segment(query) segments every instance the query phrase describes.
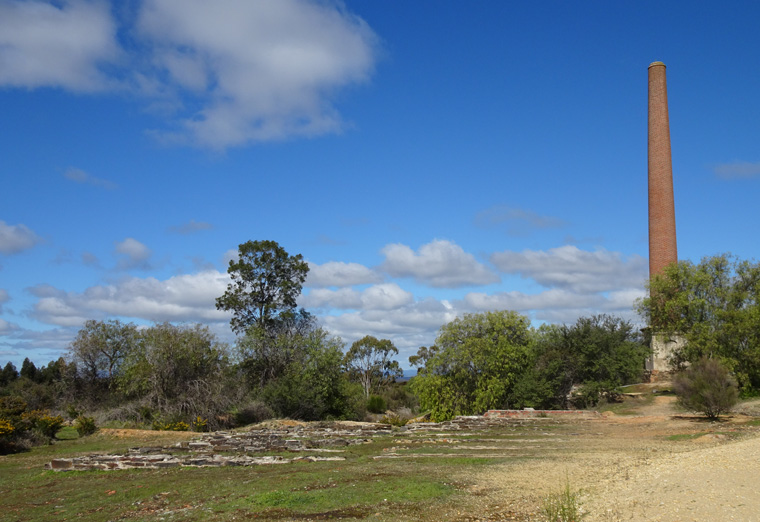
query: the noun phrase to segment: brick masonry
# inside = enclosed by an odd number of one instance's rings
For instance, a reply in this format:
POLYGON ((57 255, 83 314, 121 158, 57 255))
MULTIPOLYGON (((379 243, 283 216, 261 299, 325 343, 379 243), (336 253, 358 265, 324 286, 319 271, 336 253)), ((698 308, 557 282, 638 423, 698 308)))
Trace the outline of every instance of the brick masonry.
POLYGON ((673 183, 666 78, 666 66, 661 62, 653 62, 648 68, 648 186, 649 220, 649 254, 650 276, 661 273, 666 266, 677 261, 677 254, 673 183))

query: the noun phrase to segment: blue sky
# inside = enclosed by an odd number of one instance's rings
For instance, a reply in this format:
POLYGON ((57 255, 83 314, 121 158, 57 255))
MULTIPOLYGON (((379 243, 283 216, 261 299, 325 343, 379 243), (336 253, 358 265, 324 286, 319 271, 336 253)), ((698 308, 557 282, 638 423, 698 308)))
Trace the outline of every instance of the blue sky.
POLYGON ((227 262, 243 241, 269 238, 309 261, 311 270, 300 304, 318 316, 325 327, 349 343, 367 334, 394 340, 403 366, 419 346, 433 343, 438 327, 461 314, 496 309, 516 309, 536 322, 574 322, 579 316, 606 312, 637 321, 632 302, 643 294, 647 271, 647 66, 657 60, 667 65, 679 258, 692 260, 726 251, 754 260, 760 191, 760 41, 757 37, 758 2, 673 2, 527 2, 234 0, 54 1, 0 0, 0 174, 0 361, 44 363, 63 354, 84 320, 117 318, 142 324, 163 321, 202 322, 232 343, 227 316, 215 310, 214 299, 225 290, 227 262))

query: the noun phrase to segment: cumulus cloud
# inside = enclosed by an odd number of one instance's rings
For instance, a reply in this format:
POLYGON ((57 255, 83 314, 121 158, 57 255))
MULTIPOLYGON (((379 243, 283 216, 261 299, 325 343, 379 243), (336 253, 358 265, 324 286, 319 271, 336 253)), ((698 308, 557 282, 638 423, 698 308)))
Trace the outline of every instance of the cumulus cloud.
POLYGON ((158 322, 169 321, 226 321, 229 315, 215 309, 215 299, 224 293, 229 280, 228 275, 213 271, 206 271, 195 274, 175 276, 164 281, 153 278, 128 278, 116 284, 93 286, 82 292, 67 292, 48 285, 41 285, 31 288, 30 292, 39 299, 34 306, 32 315, 41 322, 62 326, 80 326, 85 320, 109 317, 126 317, 158 322))
MULTIPOLYGON (((75 92, 98 91, 131 91, 153 108, 160 107, 164 115, 171 117, 168 128, 152 131, 161 141, 192 144, 219 150, 260 141, 338 132, 345 126, 332 101, 339 88, 368 81, 376 60, 378 39, 366 23, 337 0, 221 0, 144 0, 138 4, 135 17, 114 18, 110 2, 94 0, 0 1, 0 86, 32 88, 59 87, 75 92), (133 40, 132 45, 122 47, 117 36, 121 32, 133 40)), ((75 169, 66 176, 75 181, 97 184, 101 181, 75 169)))
POLYGON ((19 327, 15 324, 4 320, 0 317, 0 335, 7 335, 19 330, 19 327))
POLYGON ((505 228, 508 234, 514 236, 525 235, 536 230, 552 228, 559 228, 565 225, 564 221, 556 217, 540 215, 532 211, 514 207, 500 205, 489 208, 478 213, 475 217, 474 221, 477 226, 484 228, 505 228))
POLYGON ((148 260, 152 254, 151 250, 142 243, 132 238, 127 238, 121 242, 116 243, 114 252, 119 257, 119 261, 117 265, 117 269, 123 270, 136 269, 134 268, 144 269, 148 268, 148 260))
POLYGON ((521 252, 506 251, 492 254, 491 261, 501 272, 520 275, 525 278, 532 279, 544 287, 555 287, 580 292, 598 292, 623 288, 635 288, 642 287, 647 277, 647 262, 643 257, 634 255, 625 259, 620 253, 601 250, 591 252, 581 250, 574 246, 567 245, 544 251, 525 250, 521 252))
POLYGON ((454 288, 468 286, 485 285, 498 282, 500 278, 484 265, 478 262, 471 254, 467 253, 459 246, 447 240, 436 240, 422 246, 416 254, 409 246, 398 244, 390 244, 383 248, 381 252, 386 257, 379 269, 394 277, 411 277, 420 283, 440 288, 454 288))
POLYGON ((211 3, 201 0, 146 0, 140 12, 138 26, 140 37, 152 45, 152 62, 166 86, 194 96, 201 108, 180 122, 177 133, 161 131, 160 135, 170 140, 187 140, 200 145, 219 149, 263 140, 280 139, 296 135, 311 136, 341 130, 340 116, 329 101, 335 88, 366 81, 373 68, 376 38, 365 22, 335 3, 300 0, 222 0, 211 3))
POLYGON ((460 303, 456 303, 459 310, 470 312, 479 312, 493 310, 513 310, 529 316, 533 319, 553 323, 574 323, 579 317, 605 313, 616 315, 635 322, 637 317, 633 309, 633 302, 644 295, 643 289, 633 289, 604 293, 583 293, 555 288, 535 294, 528 294, 516 291, 500 292, 494 294, 468 293, 460 303))
POLYGON ((0 220, 0 253, 8 255, 18 253, 31 248, 41 241, 41 240, 33 231, 23 224, 13 225, 9 225, 4 221, 0 220))
POLYGON ((74 182, 82 184, 87 184, 109 190, 113 190, 119 187, 118 185, 110 181, 92 176, 83 170, 78 168, 70 167, 65 171, 64 176, 67 179, 74 182))
POLYGON ((340 336, 348 344, 366 335, 390 339, 400 351, 398 359, 405 367, 408 355, 413 355, 419 347, 433 342, 440 327, 456 317, 458 313, 446 303, 430 298, 410 302, 392 310, 360 310, 339 315, 329 315, 321 318, 324 325, 332 334, 340 336))
POLYGON ((117 29, 108 4, 104 2, 80 0, 68 0, 56 3, 36 0, 0 2, 0 85, 31 88, 48 86, 65 88, 74 91, 92 91, 108 88, 113 82, 102 72, 101 65, 115 62, 120 57, 120 50, 116 40, 117 29))
POLYGON ((328 262, 321 265, 309 263, 309 270, 305 286, 313 288, 334 287, 342 287, 366 284, 370 284, 382 282, 383 278, 381 275, 369 268, 357 263, 333 262, 328 262))
POLYGON ((753 163, 749 162, 735 162, 724 164, 716 165, 713 170, 717 177, 728 180, 737 179, 746 179, 760 177, 760 162, 753 163))
POLYGON ((371 286, 361 292, 350 288, 343 288, 335 290, 320 288, 311 290, 308 294, 302 297, 299 301, 303 306, 311 308, 331 309, 393 310, 414 302, 414 295, 404 290, 395 283, 388 283, 371 286))

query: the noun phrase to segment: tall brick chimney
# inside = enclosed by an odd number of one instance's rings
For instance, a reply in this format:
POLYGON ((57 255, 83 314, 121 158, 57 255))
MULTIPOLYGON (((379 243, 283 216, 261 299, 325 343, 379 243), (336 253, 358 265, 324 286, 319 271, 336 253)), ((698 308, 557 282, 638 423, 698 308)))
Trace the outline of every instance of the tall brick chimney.
POLYGON ((650 277, 663 272, 664 268, 670 264, 677 262, 677 254, 673 184, 666 79, 666 65, 661 62, 652 62, 648 69, 648 192, 649 214, 649 255, 650 277))

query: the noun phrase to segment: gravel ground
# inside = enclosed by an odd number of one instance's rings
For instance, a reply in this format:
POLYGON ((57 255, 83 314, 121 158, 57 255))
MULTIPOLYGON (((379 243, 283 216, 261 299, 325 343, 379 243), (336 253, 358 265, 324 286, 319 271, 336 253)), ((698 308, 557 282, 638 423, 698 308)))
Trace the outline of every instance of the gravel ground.
MULTIPOLYGON (((498 467, 473 477, 480 490, 481 506, 474 509, 485 515, 472 520, 505 520, 542 521, 541 507, 547 496, 557 492, 568 482, 573 491, 580 491, 582 506, 587 515, 584 521, 678 522, 685 521, 760 521, 760 428, 750 422, 754 417, 735 415, 721 423, 706 423, 704 419, 677 412, 674 407, 674 397, 661 396, 632 416, 607 416, 603 419, 576 424, 577 431, 560 452, 538 459, 498 467), (672 441, 669 435, 694 435, 672 441)), ((757 416, 758 405, 746 412, 757 416)))
POLYGON ((684 521, 760 521, 760 437, 736 442, 729 442, 719 446, 695 450, 688 453, 660 457, 630 473, 627 480, 612 479, 594 489, 583 504, 591 514, 586 520, 595 521, 669 522, 684 521))

